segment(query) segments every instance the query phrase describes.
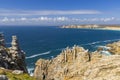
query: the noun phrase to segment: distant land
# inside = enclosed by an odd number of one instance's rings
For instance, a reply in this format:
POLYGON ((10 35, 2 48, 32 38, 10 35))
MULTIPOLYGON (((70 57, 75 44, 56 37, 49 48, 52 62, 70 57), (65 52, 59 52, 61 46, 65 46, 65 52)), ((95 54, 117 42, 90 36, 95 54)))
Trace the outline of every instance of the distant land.
POLYGON ((91 24, 87 25, 89 24, 85 25, 65 25, 60 27, 63 28, 70 28, 83 29, 94 29, 107 30, 120 30, 120 25, 101 25, 91 24))

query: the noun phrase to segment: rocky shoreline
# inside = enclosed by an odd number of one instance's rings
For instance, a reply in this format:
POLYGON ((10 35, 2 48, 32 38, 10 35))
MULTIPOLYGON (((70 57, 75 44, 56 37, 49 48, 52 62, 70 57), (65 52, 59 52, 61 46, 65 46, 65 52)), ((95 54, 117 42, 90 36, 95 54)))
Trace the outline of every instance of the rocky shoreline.
POLYGON ((3 34, 0 34, 0 80, 119 80, 120 78, 120 62, 119 64, 120 58, 120 41, 109 44, 108 44, 105 46, 100 47, 96 50, 97 51, 91 52, 88 50, 86 50, 82 47, 74 45, 73 47, 68 47, 61 52, 58 56, 52 59, 48 60, 43 59, 39 59, 35 64, 36 65, 35 68, 33 77, 31 77, 28 73, 26 66, 25 59, 25 52, 20 49, 18 39, 16 36, 12 36, 12 38, 11 47, 6 47, 5 43, 4 36, 3 34))
POLYGON ((115 42, 111 44, 105 45, 107 46, 102 48, 102 47, 97 50, 93 52, 89 52, 89 51, 84 49, 83 47, 75 46, 71 48, 68 47, 64 50, 56 57, 50 60, 39 59, 36 63, 35 65, 36 65, 34 73, 34 77, 38 80, 119 80, 120 78, 120 62, 119 64, 120 56, 120 40, 119 42, 115 42), (105 52, 109 52, 110 54, 111 55, 106 55, 107 53, 105 52))
POLYGON ((59 27, 62 28, 69 28, 74 29, 72 28, 79 29, 88 29, 101 30, 115 30, 120 31, 120 26, 118 25, 101 25, 91 24, 89 25, 66 25, 59 27))

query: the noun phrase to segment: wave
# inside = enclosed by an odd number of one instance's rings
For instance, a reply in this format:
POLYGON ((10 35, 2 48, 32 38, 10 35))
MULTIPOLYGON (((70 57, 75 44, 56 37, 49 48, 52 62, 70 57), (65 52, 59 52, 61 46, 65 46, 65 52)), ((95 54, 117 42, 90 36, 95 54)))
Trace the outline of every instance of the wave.
POLYGON ((33 76, 34 68, 28 68, 28 73, 31 75, 29 76, 33 76))
POLYGON ((99 41, 94 42, 85 44, 82 45, 93 45, 101 42, 99 41))
POLYGON ((80 44, 83 45, 92 45, 96 44, 103 43, 111 42, 120 40, 120 39, 113 39, 111 40, 99 41, 89 43, 85 44, 80 44))
POLYGON ((51 51, 47 51, 49 52, 43 52, 45 53, 36 54, 25 58, 28 59, 36 57, 43 55, 46 55, 51 53, 51 51))

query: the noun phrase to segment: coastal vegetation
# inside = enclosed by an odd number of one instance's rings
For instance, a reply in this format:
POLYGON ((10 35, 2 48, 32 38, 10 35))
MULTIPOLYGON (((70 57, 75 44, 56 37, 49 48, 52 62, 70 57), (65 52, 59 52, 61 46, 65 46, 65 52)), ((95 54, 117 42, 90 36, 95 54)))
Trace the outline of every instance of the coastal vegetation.
MULTIPOLYGON (((35 78, 31 76, 27 73, 15 74, 15 72, 14 74, 12 70, 4 69, 1 68, 0 71, 0 75, 5 75, 6 76, 6 80, 8 79, 11 80, 37 80, 35 78)), ((1 78, 0 77, 0 79, 1 79, 1 78)))

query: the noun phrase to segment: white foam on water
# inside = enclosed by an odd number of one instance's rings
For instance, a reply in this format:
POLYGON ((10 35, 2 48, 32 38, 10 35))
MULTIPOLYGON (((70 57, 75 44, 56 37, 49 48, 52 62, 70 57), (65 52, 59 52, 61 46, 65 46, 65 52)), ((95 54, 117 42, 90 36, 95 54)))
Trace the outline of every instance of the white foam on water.
POLYGON ((80 44, 83 45, 92 45, 101 43, 105 42, 105 43, 109 42, 116 41, 120 40, 120 39, 114 39, 110 40, 100 41, 97 41, 85 44, 80 44))
POLYGON ((101 42, 102 41, 98 41, 94 42, 85 44, 86 45, 93 45, 101 42))
POLYGON ((46 55, 51 53, 51 51, 48 51, 43 53, 37 54, 35 54, 28 57, 25 58, 28 59, 36 57, 43 55, 46 55))
POLYGON ((29 76, 33 76, 33 74, 34 68, 28 68, 28 73, 31 75, 29 76))
POLYGON ((108 51, 101 51, 101 53, 106 55, 110 55, 112 54, 108 51))

